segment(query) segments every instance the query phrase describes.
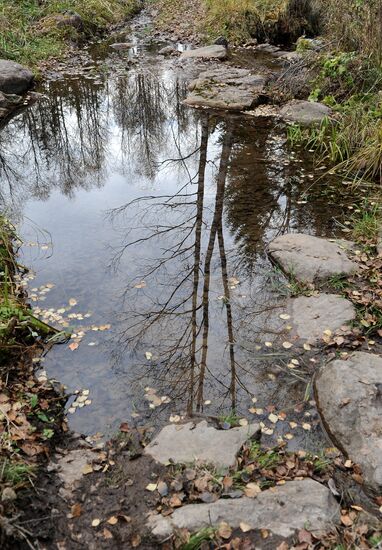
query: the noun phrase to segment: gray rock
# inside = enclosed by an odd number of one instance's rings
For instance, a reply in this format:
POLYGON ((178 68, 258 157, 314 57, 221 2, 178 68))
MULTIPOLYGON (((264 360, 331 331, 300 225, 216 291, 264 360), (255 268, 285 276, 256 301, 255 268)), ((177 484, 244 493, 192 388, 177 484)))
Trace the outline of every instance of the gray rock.
POLYGON ((177 50, 172 46, 165 46, 159 50, 158 54, 167 56, 169 55, 173 55, 177 53, 177 50))
POLYGON ((58 28, 63 27, 72 27, 79 30, 83 29, 83 21, 81 17, 78 13, 68 10, 64 14, 56 16, 56 23, 58 28))
POLYGON ((153 441, 145 448, 145 452, 159 462, 167 465, 171 459, 176 463, 189 463, 197 460, 201 462, 214 464, 219 467, 226 467, 235 466, 236 456, 245 441, 258 432, 260 428, 258 424, 233 428, 229 430, 218 430, 208 425, 205 420, 196 425, 192 422, 181 425, 172 424, 165 426, 153 441))
POLYGON ((19 96, 14 94, 5 94, 2 92, 0 92, 0 108, 12 108, 19 105, 22 101, 22 97, 19 96))
POLYGON ((318 407, 324 426, 335 443, 344 453, 361 466, 367 485, 376 489, 377 493, 381 492, 382 482, 382 358, 376 355, 363 352, 355 352, 346 360, 337 359, 326 364, 318 374, 315 381, 315 392, 318 407))
POLYGON ((275 56, 276 57, 282 61, 286 63, 292 64, 300 61, 304 58, 303 57, 300 53, 295 51, 289 52, 282 51, 276 53, 275 56))
POLYGON ((189 84, 189 89, 190 93, 184 102, 189 106, 239 111, 250 109, 259 103, 259 96, 263 92, 266 81, 264 76, 251 74, 248 70, 245 69, 221 67, 201 73, 198 78, 189 84))
POLYGON ((268 251, 271 259, 281 267, 284 272, 292 276, 297 280, 301 282, 311 283, 316 282, 324 282, 334 275, 349 275, 355 273, 358 268, 357 264, 349 259, 344 250, 346 248, 344 244, 340 245, 325 239, 303 234, 294 233, 280 236, 275 239, 269 244, 268 251))
POLYGON ((263 44, 259 44, 256 49, 264 52, 273 54, 279 51, 280 49, 280 48, 271 44, 267 43, 261 43, 263 44))
POLYGON ((215 45, 221 45, 225 47, 226 48, 228 48, 228 40, 223 36, 219 36, 214 42, 215 45))
POLYGON ((116 50, 124 50, 129 49, 134 46, 133 45, 132 43, 127 42, 125 43, 115 43, 110 45, 110 47, 116 50))
POLYGON ((291 316, 291 323, 293 330, 297 337, 310 343, 314 343, 321 340, 325 330, 329 329, 334 333, 343 325, 356 318, 356 312, 354 306, 350 301, 340 296, 331 294, 320 294, 317 296, 301 296, 296 298, 292 298, 289 302, 289 308, 291 316))
POLYGON ((161 538, 167 537, 177 528, 185 528, 194 533, 204 527, 226 522, 233 528, 238 528, 241 522, 245 522, 253 529, 266 529, 279 536, 288 537, 294 533, 296 529, 307 528, 315 532, 321 532, 326 530, 339 520, 339 507, 329 489, 312 479, 306 479, 299 481, 290 481, 283 485, 261 492, 255 499, 244 497, 237 499, 221 499, 211 504, 191 504, 175 510, 171 516, 165 517, 157 515, 149 517, 149 527, 154 535, 161 538))
POLYGON ((9 60, 4 60, 0 59, 0 91, 6 94, 20 94, 27 90, 31 87, 34 77, 33 73, 28 69, 19 64, 9 60))
POLYGON ((321 103, 302 100, 292 100, 280 109, 280 115, 284 120, 300 124, 304 126, 307 126, 321 123, 324 118, 330 116, 332 112, 330 108, 321 103))
POLYGON ((227 58, 227 49, 222 45, 212 45, 208 46, 184 51, 181 55, 181 59, 193 58, 223 60, 227 58))

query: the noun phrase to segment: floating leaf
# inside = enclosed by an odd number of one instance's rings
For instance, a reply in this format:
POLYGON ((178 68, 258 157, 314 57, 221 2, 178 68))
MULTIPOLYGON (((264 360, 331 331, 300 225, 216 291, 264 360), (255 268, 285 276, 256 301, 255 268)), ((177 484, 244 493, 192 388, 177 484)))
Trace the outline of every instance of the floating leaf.
POLYGON ((157 489, 158 485, 159 484, 154 483, 151 483, 146 486, 146 490, 151 491, 149 492, 153 492, 157 489))
POLYGON ((153 356, 153 354, 151 352, 147 351, 146 353, 145 351, 145 356, 147 360, 151 360, 153 356))
POLYGON ((73 306, 77 305, 77 300, 74 298, 70 298, 69 300, 69 304, 71 307, 75 307, 73 306))
POLYGON ((286 320, 290 319, 290 315, 285 313, 284 314, 280 314, 279 316, 282 320, 286 320))
POLYGON ((284 348, 285 349, 290 349, 293 345, 293 344, 287 341, 284 341, 282 344, 282 345, 284 348))
POLYGON ((251 530, 253 528, 250 525, 244 522, 241 522, 239 525, 242 532, 246 533, 247 532, 251 530))
POLYGON ((100 519, 96 518, 97 519, 93 519, 91 524, 93 528, 94 527, 98 527, 99 526, 101 522, 100 519))
POLYGON ((135 285, 134 284, 134 288, 139 289, 145 288, 146 286, 146 282, 143 280, 141 281, 135 285))
POLYGON ((79 343, 77 342, 73 342, 68 346, 70 350, 74 351, 79 348, 79 343))

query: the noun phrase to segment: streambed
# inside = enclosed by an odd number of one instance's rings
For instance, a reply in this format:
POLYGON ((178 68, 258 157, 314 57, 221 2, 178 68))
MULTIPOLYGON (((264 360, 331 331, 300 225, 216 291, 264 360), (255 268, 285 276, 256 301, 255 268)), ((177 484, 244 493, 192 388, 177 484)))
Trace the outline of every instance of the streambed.
MULTIPOLYGON (((74 332, 71 341, 54 347, 41 361, 42 370, 65 385, 73 396, 68 400, 69 422, 74 431, 111 435, 124 420, 158 426, 184 413, 191 406, 208 415, 227 415, 234 406, 243 418, 265 419, 274 410, 287 410, 288 419, 309 424, 309 430, 299 429, 293 439, 314 448, 322 435, 317 414, 306 393, 313 356, 297 357, 301 367, 294 372, 287 368, 292 353, 273 352, 271 345, 280 328, 283 296, 287 294, 286 282, 268 260, 265 247, 276 236, 290 231, 328 237, 343 236, 346 207, 352 204, 351 192, 313 167, 312 153, 288 147, 285 128, 276 120, 196 111, 182 105, 188 81, 175 61, 157 54, 164 42, 149 37, 144 17, 127 30, 135 45, 130 50, 117 52, 104 42, 89 49, 86 70, 52 73, 39 91, 45 97, 15 117, 0 133, 0 167, 2 199, 8 212, 19 222, 24 264, 32 268, 34 276, 28 287, 35 314, 58 328, 74 332), (76 392, 85 390, 86 400, 75 408, 76 392)), ((272 67, 273 60, 245 52, 245 64, 272 67)), ((278 428, 283 434, 291 431, 287 424, 278 428)))

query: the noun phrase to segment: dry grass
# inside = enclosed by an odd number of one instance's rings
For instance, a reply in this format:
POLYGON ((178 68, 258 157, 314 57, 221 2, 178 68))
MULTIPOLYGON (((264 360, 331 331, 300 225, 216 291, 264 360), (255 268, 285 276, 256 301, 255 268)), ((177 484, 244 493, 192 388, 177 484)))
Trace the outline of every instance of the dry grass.
POLYGON ((382 0, 325 0, 326 34, 337 46, 341 51, 355 51, 371 57, 375 58, 379 66, 382 62, 382 0))

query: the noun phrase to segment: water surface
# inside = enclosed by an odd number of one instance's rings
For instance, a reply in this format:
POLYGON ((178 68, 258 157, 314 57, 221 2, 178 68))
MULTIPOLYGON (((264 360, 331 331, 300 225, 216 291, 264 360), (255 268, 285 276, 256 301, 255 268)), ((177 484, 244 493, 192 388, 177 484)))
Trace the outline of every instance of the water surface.
POLYGON ((72 429, 87 433, 112 433, 124 419, 158 424, 191 408, 210 414, 228 413, 233 406, 246 418, 254 395, 258 400, 256 406, 291 409, 304 400, 305 378, 286 371, 287 357, 264 344, 273 341, 281 323, 274 325, 275 313, 282 313, 285 284, 266 257, 266 245, 275 236, 292 230, 328 237, 340 234, 342 211, 336 192, 320 193, 327 177, 313 171, 311 154, 287 147, 284 128, 274 120, 247 116, 226 116, 189 109, 182 105, 187 86, 175 65, 156 54, 157 46, 138 42, 134 49, 124 54, 114 53, 102 45, 93 50, 93 62, 85 75, 74 74, 46 82, 41 91, 46 97, 13 119, 0 133, 0 167, 2 200, 14 219, 19 221, 23 245, 23 263, 32 267, 35 277, 30 286, 30 296, 37 315, 61 329, 74 331, 72 341, 54 347, 43 360, 45 371, 68 387, 68 392, 89 388, 91 403, 68 415, 72 429))

